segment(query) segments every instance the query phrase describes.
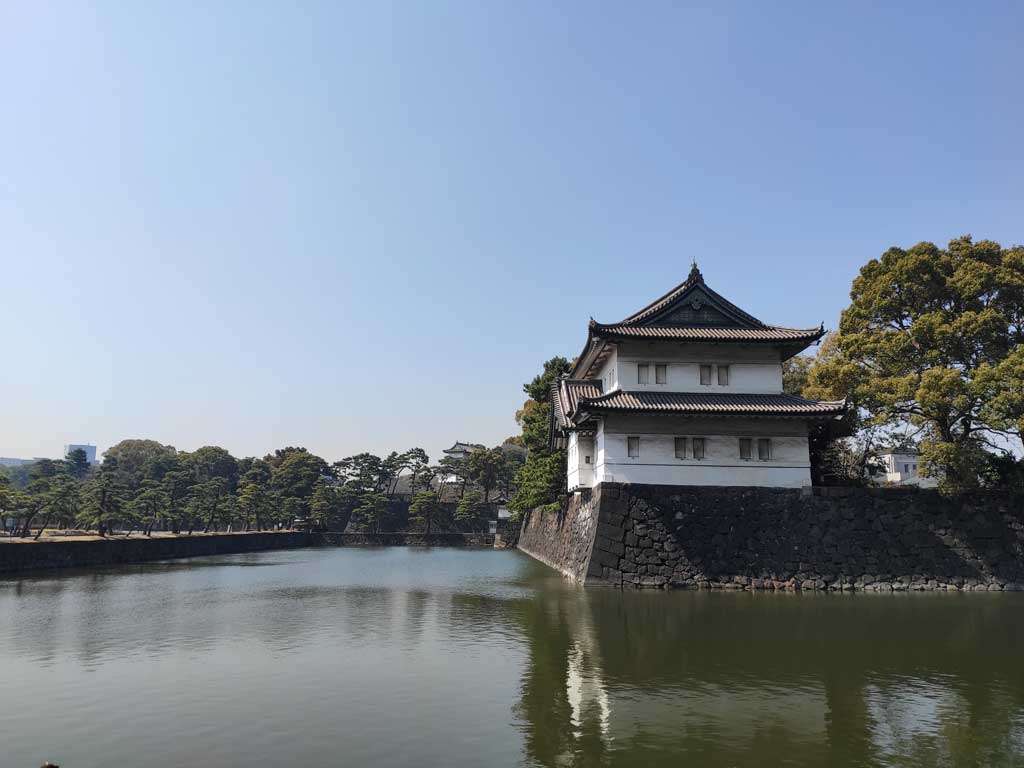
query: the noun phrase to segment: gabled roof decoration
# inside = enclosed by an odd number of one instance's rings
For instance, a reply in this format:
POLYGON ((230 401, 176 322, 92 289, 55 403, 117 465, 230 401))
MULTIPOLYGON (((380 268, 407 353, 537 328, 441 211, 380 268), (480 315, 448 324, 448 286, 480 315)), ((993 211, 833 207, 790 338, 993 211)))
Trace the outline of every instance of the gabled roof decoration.
POLYGON ((590 321, 587 343, 572 372, 574 376, 588 376, 607 354, 607 342, 632 339, 721 343, 725 342, 771 344, 782 347, 783 359, 790 357, 820 339, 826 333, 822 323, 819 327, 799 329, 769 325, 744 311, 707 286, 695 261, 686 280, 642 309, 617 323, 607 324, 590 321))

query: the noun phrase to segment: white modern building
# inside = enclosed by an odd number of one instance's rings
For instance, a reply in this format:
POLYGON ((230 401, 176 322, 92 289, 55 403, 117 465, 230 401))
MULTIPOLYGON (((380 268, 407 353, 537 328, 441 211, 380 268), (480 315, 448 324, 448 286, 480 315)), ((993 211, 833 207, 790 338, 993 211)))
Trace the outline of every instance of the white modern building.
POLYGON ((96 446, 89 444, 66 444, 64 447, 64 457, 66 458, 72 451, 79 450, 84 451, 87 460, 90 465, 96 464, 96 446))
POLYGON ((708 287, 695 263, 686 281, 620 323, 603 324, 590 320, 587 342, 568 375, 552 386, 552 439, 554 447, 565 447, 568 457, 567 479, 570 492, 605 482, 680 485, 800 487, 811 483, 808 436, 811 423, 843 418, 845 403, 812 401, 783 393, 782 362, 821 340, 825 328, 794 329, 768 325, 747 314, 708 287))
POLYGON ((880 453, 878 457, 882 467, 882 474, 875 478, 887 484, 898 485, 913 485, 927 488, 937 486, 936 478, 921 475, 920 454, 916 450, 907 449, 905 450, 891 450, 880 453))

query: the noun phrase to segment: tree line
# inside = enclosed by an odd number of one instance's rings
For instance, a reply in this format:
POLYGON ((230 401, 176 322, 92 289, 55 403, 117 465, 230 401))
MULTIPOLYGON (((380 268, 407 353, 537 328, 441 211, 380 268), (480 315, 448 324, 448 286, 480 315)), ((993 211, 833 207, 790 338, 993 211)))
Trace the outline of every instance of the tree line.
POLYGON ((479 530, 493 512, 494 494, 513 495, 515 474, 523 459, 514 441, 508 445, 474 450, 464 461, 446 457, 432 466, 424 449, 416 448, 382 457, 363 452, 331 463, 301 447, 285 447, 263 457, 234 458, 224 447, 206 446, 188 453, 152 440, 124 440, 107 450, 100 465, 90 466, 83 450, 74 450, 63 460, 44 459, 0 474, 0 523, 10 536, 39 537, 46 528, 90 530, 105 536, 115 531, 149 535, 155 530, 185 533, 231 530, 264 530, 301 525, 333 530, 355 529, 373 533, 391 530, 479 530))

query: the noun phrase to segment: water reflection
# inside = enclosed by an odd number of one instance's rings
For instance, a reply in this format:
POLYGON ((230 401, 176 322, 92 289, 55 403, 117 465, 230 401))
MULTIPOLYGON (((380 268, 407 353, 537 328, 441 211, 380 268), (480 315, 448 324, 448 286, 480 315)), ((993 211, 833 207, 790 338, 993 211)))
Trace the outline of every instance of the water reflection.
POLYGON ((1024 595, 798 595, 695 593, 658 594, 576 589, 518 552, 314 550, 246 555, 0 582, 0 651, 5 659, 0 705, 5 714, 0 764, 31 765, 47 760, 79 767, 131 764, 143 753, 150 766, 338 765, 723 766, 1024 765, 1024 595))
POLYGON ((706 766, 805 765, 1020 765, 1024 760, 1024 603, 1017 596, 889 595, 797 595, 693 593, 662 595, 557 590, 542 592, 521 615, 531 651, 516 712, 524 727, 526 752, 532 762, 546 766, 587 765, 679 765, 686 756, 706 766))

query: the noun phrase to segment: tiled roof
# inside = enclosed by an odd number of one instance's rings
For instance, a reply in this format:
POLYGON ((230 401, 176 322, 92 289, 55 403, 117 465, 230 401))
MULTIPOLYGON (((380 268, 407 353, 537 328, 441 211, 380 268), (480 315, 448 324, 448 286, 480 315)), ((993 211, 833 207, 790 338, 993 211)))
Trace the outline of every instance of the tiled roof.
POLYGON ((590 329, 595 336, 606 337, 664 339, 699 341, 703 340, 720 341, 778 342, 815 340, 824 334, 823 328, 796 329, 772 326, 757 328, 696 327, 674 326, 643 326, 616 324, 605 325, 591 321, 590 329))
POLYGON ((552 401, 556 420, 563 425, 567 424, 577 409, 579 401, 584 398, 596 399, 600 397, 602 392, 600 380, 578 379, 560 379, 552 385, 552 401))
POLYGON ((686 280, 642 309, 623 320, 619 325, 631 325, 639 323, 657 314, 668 307, 680 297, 691 289, 698 286, 714 300, 717 304, 742 322, 749 325, 764 326, 758 319, 740 309, 716 292, 707 287, 695 261, 686 280))
POLYGON ((581 398, 577 410, 588 413, 603 412, 636 412, 725 415, 761 415, 766 416, 804 418, 840 416, 845 412, 845 401, 813 401, 787 394, 738 394, 630 391, 615 391, 595 398, 581 398))
POLYGON ((473 444, 460 441, 456 441, 452 447, 448 449, 444 449, 442 452, 446 453, 451 452, 459 452, 465 450, 472 450, 486 447, 480 444, 473 444))
POLYGON ((629 340, 728 343, 769 343, 778 347, 781 360, 788 359, 825 335, 825 327, 799 329, 769 325, 747 313, 707 286, 695 263, 686 280, 642 309, 617 323, 604 324, 591 320, 587 341, 573 368, 572 374, 581 377, 593 374, 617 343, 629 340))

